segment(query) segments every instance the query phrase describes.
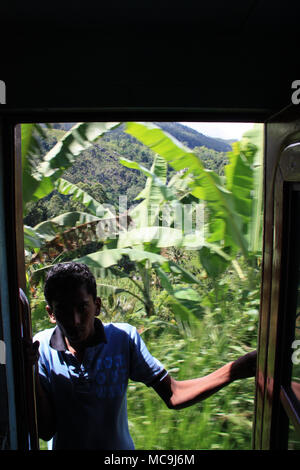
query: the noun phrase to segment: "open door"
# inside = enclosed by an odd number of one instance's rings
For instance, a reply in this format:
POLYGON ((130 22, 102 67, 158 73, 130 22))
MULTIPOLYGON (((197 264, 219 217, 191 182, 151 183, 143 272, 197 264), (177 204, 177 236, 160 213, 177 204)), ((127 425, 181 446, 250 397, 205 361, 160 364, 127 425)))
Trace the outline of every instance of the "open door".
POLYGON ((23 348, 23 337, 31 337, 31 327, 30 310, 24 293, 26 290, 24 252, 23 218, 22 209, 22 171, 20 126, 15 124, 13 119, 1 117, 0 122, 0 251, 1 268, 0 289, 0 336, 1 344, 5 344, 5 359, 1 361, 1 392, 4 398, 0 401, 1 429, 1 448, 15 450, 38 449, 38 441, 34 392, 33 367, 28 365, 24 359, 23 348))
POLYGON ((265 126, 264 211, 264 235, 260 325, 258 343, 258 363, 254 431, 254 449, 300 449, 300 116, 297 106, 291 106, 268 121, 265 126))

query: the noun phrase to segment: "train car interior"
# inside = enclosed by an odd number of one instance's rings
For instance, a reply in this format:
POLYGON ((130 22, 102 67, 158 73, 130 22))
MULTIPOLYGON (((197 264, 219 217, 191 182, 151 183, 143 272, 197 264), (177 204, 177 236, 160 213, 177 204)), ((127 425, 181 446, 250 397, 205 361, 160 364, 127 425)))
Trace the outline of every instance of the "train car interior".
POLYGON ((297 351, 300 347, 299 328, 299 275, 300 263, 298 211, 300 207, 300 75, 297 66, 297 3, 253 0, 218 2, 188 2, 115 2, 106 4, 91 2, 12 2, 1 7, 0 34, 2 39, 0 77, 0 260, 0 447, 4 450, 38 449, 33 373, 24 363, 22 337, 31 337, 30 306, 18 292, 25 291, 24 244, 22 202, 21 123, 31 123, 159 121, 172 122, 231 122, 260 123, 264 125, 263 195, 264 209, 261 295, 257 341, 258 356, 253 421, 253 450, 271 450, 288 449, 290 440, 300 443, 300 380, 297 351))

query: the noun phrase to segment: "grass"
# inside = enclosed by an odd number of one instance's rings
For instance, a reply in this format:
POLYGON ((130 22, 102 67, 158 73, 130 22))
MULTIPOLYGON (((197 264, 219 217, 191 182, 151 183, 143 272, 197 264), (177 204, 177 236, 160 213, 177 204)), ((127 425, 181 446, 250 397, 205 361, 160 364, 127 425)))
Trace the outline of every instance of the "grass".
MULTIPOLYGON (((251 449, 252 421, 254 402, 254 379, 250 378, 245 380, 233 383, 204 401, 191 407, 177 411, 169 410, 151 388, 131 382, 128 389, 128 410, 130 430, 137 449, 153 450, 158 449, 194 449, 251 449)), ((147 341, 147 345, 152 354, 162 362, 175 379, 182 380, 205 375, 240 355, 232 346, 224 329, 224 337, 221 330, 218 334, 206 334, 208 325, 203 325, 203 336, 195 338, 179 338, 167 332, 161 335, 159 341, 153 340, 147 341)), ((247 352, 249 348, 245 348, 241 353, 247 352)))

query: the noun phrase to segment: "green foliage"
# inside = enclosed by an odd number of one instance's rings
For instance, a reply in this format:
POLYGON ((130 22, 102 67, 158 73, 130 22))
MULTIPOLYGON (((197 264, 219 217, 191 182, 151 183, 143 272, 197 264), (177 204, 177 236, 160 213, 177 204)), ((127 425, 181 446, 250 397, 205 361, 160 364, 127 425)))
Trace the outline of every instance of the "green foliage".
POLYGON ((78 123, 71 130, 64 134, 61 140, 45 155, 41 158, 41 151, 34 135, 34 129, 41 129, 39 125, 22 124, 22 152, 23 174, 23 199, 25 209, 27 201, 37 200, 50 194, 55 188, 55 184, 65 170, 71 166, 77 157, 83 150, 92 146, 96 140, 108 130, 116 127, 117 123, 78 123))
MULTIPOLYGON (((227 152, 221 152, 202 146, 197 146, 193 148, 193 152, 198 156, 203 163, 206 168, 212 170, 219 175, 224 175, 224 166, 228 163, 227 152)), ((227 150, 231 151, 231 147, 227 150)))
POLYGON ((100 221, 99 217, 95 216, 91 214, 74 211, 64 213, 46 221, 42 222, 38 224, 32 229, 35 233, 44 237, 48 241, 53 240, 57 234, 68 227, 72 227, 94 221, 100 221))
POLYGON ((212 261, 214 266, 210 266, 210 259, 202 253, 202 259, 205 259, 205 265, 209 272, 221 272, 227 265, 224 261, 229 254, 233 260, 239 249, 247 260, 250 255, 249 248, 251 241, 251 225, 260 224, 260 214, 253 211, 253 199, 257 199, 257 194, 253 194, 254 185, 253 180, 253 165, 257 147, 248 140, 239 144, 235 144, 232 152, 228 154, 230 161, 225 170, 226 179, 224 180, 214 172, 205 168, 197 155, 157 127, 152 124, 132 123, 127 123, 126 131, 138 139, 162 157, 177 171, 184 171, 193 177, 189 184, 191 194, 200 200, 204 200, 209 213, 209 217, 207 241, 211 244, 218 244, 220 249, 224 251, 225 256, 221 256, 214 250, 212 261))
POLYGON ((132 205, 138 193, 144 186, 146 180, 145 176, 136 171, 129 172, 122 166, 118 163, 120 158, 129 158, 150 167, 153 159, 153 153, 148 149, 140 144, 135 142, 122 132, 117 129, 109 132, 101 139, 101 143, 97 144, 91 149, 84 151, 71 168, 65 172, 64 177, 69 181, 76 184, 81 181, 88 184, 98 182, 102 184, 109 199, 109 203, 118 208, 120 195, 126 195, 128 200, 128 206, 132 205))
MULTIPOLYGON (((23 135, 25 179, 33 176, 32 197, 39 201, 34 205, 28 200, 27 217, 34 221, 38 217, 48 217, 37 223, 27 223, 24 232, 31 277, 31 301, 34 332, 48 326, 41 286, 38 282, 54 262, 75 259, 88 265, 96 276, 98 293, 102 298, 102 321, 127 321, 137 327, 152 354, 161 360, 174 378, 186 379, 204 375, 256 347, 256 338, 259 302, 260 271, 257 263, 260 247, 261 202, 259 198, 261 170, 256 147, 249 139, 260 141, 255 133, 234 145, 231 152, 221 158, 224 167, 217 164, 218 153, 210 149, 207 154, 215 167, 207 169, 199 157, 205 153, 203 147, 196 147, 193 152, 153 124, 129 123, 121 127, 132 135, 125 137, 120 128, 110 133, 110 126, 91 127, 101 137, 101 144, 92 145, 93 139, 87 135, 87 128, 80 134, 76 125, 68 141, 61 129, 49 132, 47 145, 36 140, 32 148, 30 136, 34 127, 26 127, 23 135), (130 196, 136 205, 128 211, 131 223, 115 236, 111 232, 89 240, 90 230, 94 233, 98 223, 106 223, 108 218, 117 221, 114 213, 104 203, 117 201, 116 196, 130 185, 134 188, 130 196), (187 234, 177 223, 188 204, 194 217, 193 204, 203 200, 206 206, 206 235, 204 240, 198 234, 187 234), (46 263, 38 255, 62 245, 63 251, 46 263), (163 212, 167 204, 180 210, 169 215, 168 226, 162 226, 163 212), (98 177, 108 168, 109 185, 98 177), (39 150, 26 161, 26 153, 36 145, 39 150), (102 168, 99 163, 109 158, 112 163, 102 168), (127 185, 118 188, 114 175, 127 185), (92 165, 98 160, 98 170, 92 165), (90 241, 82 245, 78 241, 90 241), (153 209, 149 217, 149 206, 153 209)), ((140 384, 130 383, 128 399, 129 424, 137 449, 250 449, 253 399, 253 380, 236 383, 203 402, 179 413, 172 412, 148 389, 140 384)))
POLYGON ((109 208, 109 202, 108 197, 104 190, 103 186, 99 183, 89 184, 80 182, 75 186, 61 178, 59 179, 57 189, 44 198, 42 198, 36 202, 29 202, 27 205, 27 214, 24 218, 24 223, 29 226, 33 227, 42 222, 64 213, 73 211, 80 212, 88 211, 99 215, 109 211, 103 209, 103 204, 106 204, 106 207, 109 208))
POLYGON ((207 246, 203 246, 199 251, 199 258, 201 263, 203 267, 206 271, 209 276, 214 279, 219 277, 224 271, 228 266, 230 262, 230 258, 223 257, 216 253, 212 253, 212 252, 207 246))
MULTIPOLYGON (((191 325, 191 330, 183 328, 169 320, 169 328, 162 325, 148 329, 144 318, 130 318, 130 321, 138 327, 149 349, 154 356, 160 359, 175 379, 183 380, 208 374, 227 362, 256 348, 256 344, 259 302, 259 270, 256 271, 255 289, 249 291, 249 286, 242 281, 235 271, 226 270, 217 283, 212 283, 211 278, 202 278, 202 284, 198 288, 205 314, 201 317, 201 321, 191 325)), ((254 406, 254 379, 237 381, 201 403, 177 412, 167 409, 161 400, 150 390, 138 383, 130 382, 128 394, 128 412, 131 432, 137 449, 173 449, 242 450, 251 449, 252 421, 254 406)), ((248 269, 245 264, 244 269, 248 269)))
POLYGON ((89 187, 89 185, 82 183, 75 185, 69 182, 62 178, 58 178, 56 186, 57 190, 62 194, 71 196, 71 199, 79 203, 79 208, 82 207, 90 213, 98 216, 99 217, 105 217, 113 215, 110 210, 102 205, 99 201, 104 199, 105 192, 102 187, 102 185, 96 184, 89 187), (90 194, 96 194, 97 199, 91 196, 90 194))
MULTIPOLYGON (((123 158, 119 159, 121 163, 130 169, 137 170, 147 176, 146 186, 138 195, 136 199, 143 199, 130 213, 137 229, 124 229, 112 250, 108 245, 100 252, 87 255, 79 260, 94 268, 108 268, 118 263, 124 255, 136 263, 143 285, 141 289, 148 314, 154 313, 150 290, 150 271, 158 263, 160 267, 156 274, 172 298, 172 307, 185 321, 194 312, 194 308, 190 308, 194 300, 192 291, 179 286, 177 292, 172 288, 171 279, 167 273, 175 274, 174 268, 166 260, 158 262, 157 249, 172 246, 190 246, 190 233, 187 244, 184 232, 171 227, 155 227, 155 222, 161 215, 164 205, 168 202, 175 203, 182 211, 189 194, 199 200, 205 200, 209 211, 209 233, 206 241, 202 241, 198 249, 201 263, 211 277, 216 278, 224 271, 239 249, 248 258, 247 237, 249 233, 248 227, 251 220, 252 208, 253 175, 252 168, 256 147, 248 142, 234 145, 232 152, 228 154, 230 163, 225 168, 225 185, 216 173, 205 169, 197 156, 159 128, 149 124, 127 123, 126 130, 157 152, 150 171, 139 163, 123 158), (167 185, 167 161, 175 170, 183 172, 177 180, 175 175, 167 185), (140 247, 144 257, 135 258, 140 247), (149 220, 149 207, 156 209, 149 220), (185 191, 184 197, 177 198, 177 192, 185 191), (183 297, 178 296, 178 292, 184 293, 183 297)), ((61 178, 61 170, 57 169, 54 173, 56 177, 56 188, 62 193, 70 195, 76 201, 83 203, 90 212, 101 217, 111 215, 103 206, 79 187, 61 178)), ((67 133, 73 140, 65 145, 65 151, 60 153, 59 149, 64 145, 65 137, 44 158, 44 162, 53 161, 64 162, 64 155, 68 154, 70 147, 74 146, 77 153, 78 139, 67 133)), ((57 196, 53 196, 55 207, 59 205, 60 201, 57 196)), ((44 267, 34 272, 35 279, 39 276, 39 272, 44 272, 44 267)), ((199 282, 196 278, 190 275, 188 282, 199 282)), ((84 140, 79 148, 90 147, 84 140)), ((169 221, 176 226, 176 215, 169 221)), ((177 273, 182 273, 182 268, 177 268, 177 273)), ((49 204, 48 211, 53 207, 49 204)), ((196 233, 195 239, 200 238, 196 233)), ((106 126, 107 130, 113 126, 106 126)), ((75 125, 75 137, 77 132, 75 125)))

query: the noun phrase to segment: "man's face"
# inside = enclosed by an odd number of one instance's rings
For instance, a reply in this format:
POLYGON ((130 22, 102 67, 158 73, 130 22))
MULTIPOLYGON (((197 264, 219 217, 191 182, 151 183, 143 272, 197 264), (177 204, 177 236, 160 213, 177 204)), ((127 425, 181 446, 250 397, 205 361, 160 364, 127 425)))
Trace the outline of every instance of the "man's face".
POLYGON ((69 291, 65 292, 52 302, 52 308, 47 305, 47 310, 50 316, 50 321, 59 325, 64 335, 68 339, 70 343, 76 345, 84 342, 94 334, 94 317, 100 313, 101 299, 98 297, 94 300, 91 294, 87 292, 85 286, 78 287, 71 292, 69 291))

